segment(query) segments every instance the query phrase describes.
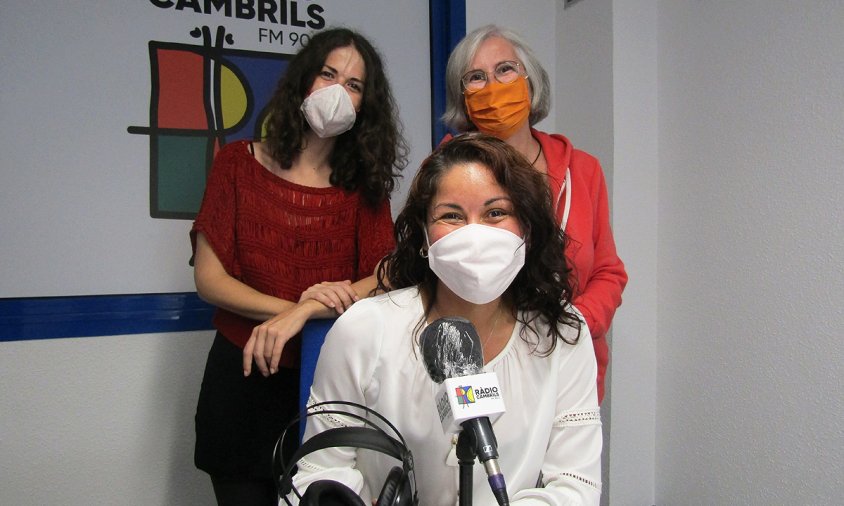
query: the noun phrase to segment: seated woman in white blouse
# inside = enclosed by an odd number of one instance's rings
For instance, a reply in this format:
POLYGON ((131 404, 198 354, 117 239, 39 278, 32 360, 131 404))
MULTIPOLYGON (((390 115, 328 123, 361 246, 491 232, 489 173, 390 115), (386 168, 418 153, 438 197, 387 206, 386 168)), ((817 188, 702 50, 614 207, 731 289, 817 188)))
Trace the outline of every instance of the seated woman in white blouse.
MULTIPOLYGON (((498 441, 499 463, 513 504, 598 505, 600 496, 601 429, 596 387, 596 363, 588 328, 573 305, 569 269, 560 254, 565 240, 555 223, 547 183, 523 156, 503 142, 480 134, 465 134, 439 147, 422 165, 413 182, 405 206, 396 221, 396 249, 379 267, 379 283, 391 292, 357 302, 338 319, 327 336, 319 359, 308 404, 339 399, 363 404, 385 416, 401 431, 413 456, 419 505, 456 505, 458 500, 458 470, 454 436, 444 433, 433 400, 439 386, 429 377, 420 352, 418 339, 425 326, 441 317, 462 317, 474 323, 483 346, 484 371, 496 373, 507 411, 492 424, 498 441)), ((293 482, 300 492, 315 480, 330 479, 348 485, 370 505, 396 461, 382 454, 353 448, 329 448, 303 457, 293 482)), ((350 418, 318 414, 308 419, 305 438, 334 427, 361 424, 350 418)), ((495 504, 483 466, 474 465, 474 504, 495 504)))

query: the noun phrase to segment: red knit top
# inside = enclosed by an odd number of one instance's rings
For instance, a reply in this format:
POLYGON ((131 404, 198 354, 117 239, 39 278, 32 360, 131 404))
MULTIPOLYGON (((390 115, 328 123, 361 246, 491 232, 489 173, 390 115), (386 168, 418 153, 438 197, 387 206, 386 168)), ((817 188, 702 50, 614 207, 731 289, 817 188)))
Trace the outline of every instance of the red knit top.
MULTIPOLYGON (((377 263, 394 248, 393 225, 389 203, 386 199, 376 209, 368 206, 361 195, 334 187, 316 188, 298 185, 277 177, 259 163, 249 151, 249 141, 237 141, 224 146, 216 156, 208 179, 202 204, 190 234, 192 245, 195 253, 197 232, 202 232, 228 274, 263 293, 295 302, 306 288, 323 281, 358 280, 372 274, 377 263)), ((258 321, 218 308, 213 319, 214 326, 235 345, 244 347, 258 321)), ((298 335, 285 345, 280 364, 286 367, 299 367, 300 339, 298 335)))

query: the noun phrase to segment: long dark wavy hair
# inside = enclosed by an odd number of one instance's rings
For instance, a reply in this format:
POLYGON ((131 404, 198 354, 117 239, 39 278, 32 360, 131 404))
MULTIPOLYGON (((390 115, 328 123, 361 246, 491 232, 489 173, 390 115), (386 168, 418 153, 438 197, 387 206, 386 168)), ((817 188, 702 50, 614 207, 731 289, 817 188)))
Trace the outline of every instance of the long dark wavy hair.
MULTIPOLYGON (((574 345, 580 337, 580 321, 569 305, 574 291, 568 279, 570 271, 564 255, 566 237, 555 222, 549 189, 544 177, 516 150, 501 140, 480 133, 468 133, 456 137, 438 148, 423 162, 411 185, 405 206, 395 221, 396 248, 379 266, 377 273, 379 289, 387 291, 416 285, 429 297, 425 311, 426 317, 436 301, 438 279, 421 253, 427 246, 423 231, 430 220, 429 211, 443 175, 456 165, 468 163, 481 164, 489 169, 500 186, 508 192, 514 208, 514 214, 525 233, 526 253, 525 265, 503 295, 512 309, 514 317, 538 334, 535 323, 539 318, 548 323, 550 341, 544 354, 551 354, 558 339, 574 345), (577 329, 574 337, 560 330, 564 325, 577 329)), ((521 337, 530 342, 524 328, 521 337)))
POLYGON ((353 128, 337 137, 329 162, 332 169, 330 184, 350 191, 359 191, 372 207, 387 199, 395 187, 395 180, 407 163, 408 147, 403 137, 394 101, 380 55, 367 39, 357 32, 344 28, 333 28, 314 34, 307 45, 292 58, 268 105, 265 140, 273 157, 283 169, 289 169, 305 142, 304 135, 310 128, 299 108, 332 50, 351 46, 359 52, 365 64, 365 81, 362 102, 353 128))

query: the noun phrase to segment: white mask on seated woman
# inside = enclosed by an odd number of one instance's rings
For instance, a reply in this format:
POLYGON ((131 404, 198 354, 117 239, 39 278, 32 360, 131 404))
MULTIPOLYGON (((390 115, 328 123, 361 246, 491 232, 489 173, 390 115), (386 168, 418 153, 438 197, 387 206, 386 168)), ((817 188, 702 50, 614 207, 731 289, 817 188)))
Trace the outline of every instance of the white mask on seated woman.
MULTIPOLYGON (((477 304, 486 304, 501 296, 515 278, 525 263, 525 249, 524 239, 507 230, 480 224, 467 224, 445 235, 428 248, 428 260, 430 268, 447 287, 464 300, 477 304)), ((428 243, 427 231, 424 232, 428 243)))

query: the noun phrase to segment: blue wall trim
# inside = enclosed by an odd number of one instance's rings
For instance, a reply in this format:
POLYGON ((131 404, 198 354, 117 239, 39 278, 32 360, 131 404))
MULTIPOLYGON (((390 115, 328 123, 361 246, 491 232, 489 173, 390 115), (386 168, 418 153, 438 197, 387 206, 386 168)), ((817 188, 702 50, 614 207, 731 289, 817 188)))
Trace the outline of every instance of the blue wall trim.
POLYGON ((195 292, 178 293, 80 296, 0 299, 0 341, 10 341, 150 333, 163 333, 213 329, 211 322, 214 308, 201 300, 195 292))
POLYGON ((466 15, 465 0, 430 0, 429 5, 431 55, 430 60, 431 69, 432 111, 431 123, 432 127, 432 148, 437 146, 442 138, 450 131, 439 121, 445 110, 446 101, 445 84, 445 74, 448 58, 452 50, 465 35, 466 31, 466 15))

